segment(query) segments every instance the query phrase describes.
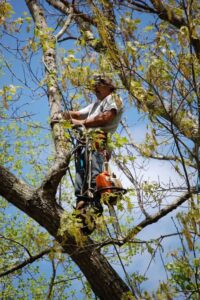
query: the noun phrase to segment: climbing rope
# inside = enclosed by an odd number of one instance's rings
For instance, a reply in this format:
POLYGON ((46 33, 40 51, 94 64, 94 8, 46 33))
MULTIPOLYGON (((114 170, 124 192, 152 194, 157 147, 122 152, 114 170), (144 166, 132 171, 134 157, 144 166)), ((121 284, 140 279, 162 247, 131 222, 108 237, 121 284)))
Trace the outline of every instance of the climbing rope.
POLYGON ((200 194, 200 172, 198 172, 196 184, 196 189, 197 195, 200 194))
POLYGON ((200 147, 198 150, 197 168, 198 172, 197 176, 196 189, 197 194, 199 194, 200 192, 200 166, 199 168, 200 162, 200 147))
MULTIPOLYGON (((122 260, 119 252, 115 244, 113 244, 113 246, 117 255, 118 258, 121 266, 123 270, 128 284, 133 294, 134 295, 135 295, 132 285, 129 275, 127 272, 122 260)), ((112 239, 112 235, 109 229, 107 223, 106 225, 107 231, 111 239, 112 239)))

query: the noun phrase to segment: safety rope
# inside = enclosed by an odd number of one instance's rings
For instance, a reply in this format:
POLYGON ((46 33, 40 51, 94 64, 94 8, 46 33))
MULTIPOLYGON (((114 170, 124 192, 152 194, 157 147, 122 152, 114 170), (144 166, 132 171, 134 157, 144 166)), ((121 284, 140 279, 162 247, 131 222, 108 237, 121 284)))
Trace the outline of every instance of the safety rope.
MULTIPOLYGON (((130 278, 127 272, 123 263, 119 252, 115 244, 113 244, 113 246, 114 248, 120 263, 123 270, 128 284, 133 294, 134 295, 135 295, 132 285, 130 278)), ((107 224, 106 223, 106 228, 111 239, 112 239, 112 235, 107 224)))
MULTIPOLYGON (((196 187, 196 191, 198 195, 200 192, 200 174, 198 174, 197 176, 196 187)), ((199 173, 199 172, 198 171, 198 173, 199 173)))
POLYGON ((200 166, 199 168, 200 160, 200 149, 199 147, 198 156, 197 171, 198 171, 196 183, 196 188, 197 198, 200 193, 200 166))
POLYGON ((71 172, 69 167, 67 170, 69 174, 70 179, 72 183, 73 187, 75 187, 75 185, 71 172))

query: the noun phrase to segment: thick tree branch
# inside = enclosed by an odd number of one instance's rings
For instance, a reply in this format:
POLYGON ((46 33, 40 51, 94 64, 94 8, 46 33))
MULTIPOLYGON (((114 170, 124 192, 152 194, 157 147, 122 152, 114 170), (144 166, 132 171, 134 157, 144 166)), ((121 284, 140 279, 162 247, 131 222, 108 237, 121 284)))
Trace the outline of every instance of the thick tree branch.
POLYGON ((12 203, 19 208, 23 210, 24 206, 28 207, 30 199, 33 197, 34 191, 34 190, 22 181, 16 178, 9 170, 2 166, 0 166, 0 195, 12 203))
MULTIPOLYGON (((66 15, 68 15, 69 11, 69 7, 71 7, 71 5, 68 1, 56 0, 47 0, 48 3, 55 8, 61 12, 66 15)), ((73 10, 77 17, 79 17, 85 21, 85 22, 89 22, 91 24, 96 26, 96 22, 94 18, 90 16, 85 14, 77 9, 75 5, 73 5, 73 10)))
MULTIPOLYGON (((27 5, 35 22, 35 26, 38 30, 41 44, 43 48, 44 58, 44 63, 46 71, 47 83, 48 99, 50 107, 50 118, 54 117, 61 109, 61 97, 59 88, 58 83, 57 72, 56 53, 56 49, 55 45, 56 39, 49 31, 46 21, 44 13, 41 7, 36 0, 26 0, 27 5), (47 39, 42 38, 44 32, 49 34, 47 39)), ((49 196, 54 197, 56 193, 58 185, 61 179, 65 174, 68 166, 70 154, 70 149, 69 144, 67 140, 64 135, 64 130, 61 123, 57 123, 53 125, 53 133, 56 150, 56 156, 55 161, 49 172, 43 182, 40 189, 38 190, 42 193, 49 193, 49 196)), ((69 24, 71 20, 72 14, 72 8, 67 8, 69 15, 68 19, 65 23, 64 28, 58 34, 59 37, 69 24)))
POLYGON ((50 169, 48 173, 45 177, 39 189, 40 191, 41 189, 42 193, 47 193, 53 197, 55 197, 57 190, 59 184, 63 176, 65 175, 68 168, 69 163, 71 155, 69 152, 65 159, 64 157, 59 158, 58 155, 55 159, 55 161, 50 169))
POLYGON ((53 232, 55 235, 55 225, 56 229, 60 221, 60 216, 63 211, 55 202, 55 200, 52 196, 42 192, 42 190, 37 191, 33 189, 27 184, 20 180, 7 169, 0 165, 0 195, 15 206, 35 220, 42 226, 46 228, 47 224, 51 224, 50 225, 47 230, 52 234, 53 232))
POLYGON ((187 192, 174 201, 168 206, 167 207, 162 209, 158 212, 141 222, 137 225, 131 230, 129 232, 125 238, 124 237, 123 242, 127 242, 140 232, 143 229, 149 225, 155 223, 166 215, 174 210, 186 201, 191 198, 192 195, 197 193, 196 188, 191 188, 191 192, 187 192))
POLYGON ((151 2, 153 6, 157 12, 157 13, 159 17, 160 18, 166 21, 167 21, 176 27, 179 28, 182 26, 186 26, 187 25, 185 20, 182 16, 178 16, 172 9, 170 6, 165 6, 165 4, 160 0, 151 0, 151 2))
POLYGON ((0 278, 4 276, 8 275, 15 272, 16 271, 21 269, 29 264, 30 264, 41 258, 45 255, 49 253, 50 253, 51 249, 49 249, 51 248, 47 249, 43 251, 36 255, 32 256, 25 260, 21 263, 15 266, 14 266, 8 270, 1 273, 0 274, 0 278))

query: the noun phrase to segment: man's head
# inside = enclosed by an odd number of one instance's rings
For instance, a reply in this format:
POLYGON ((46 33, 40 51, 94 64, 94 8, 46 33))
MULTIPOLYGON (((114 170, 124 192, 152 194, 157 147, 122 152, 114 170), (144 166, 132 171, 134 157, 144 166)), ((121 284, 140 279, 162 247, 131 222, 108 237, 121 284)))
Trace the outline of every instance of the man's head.
POLYGON ((95 75, 93 79, 94 81, 93 88, 96 95, 98 99, 102 100, 103 99, 114 91, 116 88, 113 83, 112 81, 109 77, 102 75, 95 75))

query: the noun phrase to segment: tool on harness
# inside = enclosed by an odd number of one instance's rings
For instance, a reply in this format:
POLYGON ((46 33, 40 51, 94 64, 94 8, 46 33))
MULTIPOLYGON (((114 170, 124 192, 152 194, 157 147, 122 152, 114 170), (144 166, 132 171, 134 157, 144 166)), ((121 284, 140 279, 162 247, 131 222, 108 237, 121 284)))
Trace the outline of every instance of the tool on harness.
POLYGON ((121 199, 123 195, 127 192, 127 190, 123 188, 121 181, 117 177, 115 174, 110 171, 109 167, 108 162, 104 162, 104 171, 97 176, 96 179, 96 183, 97 193, 101 194, 101 198, 104 203, 108 205, 116 205, 117 201, 121 199))

